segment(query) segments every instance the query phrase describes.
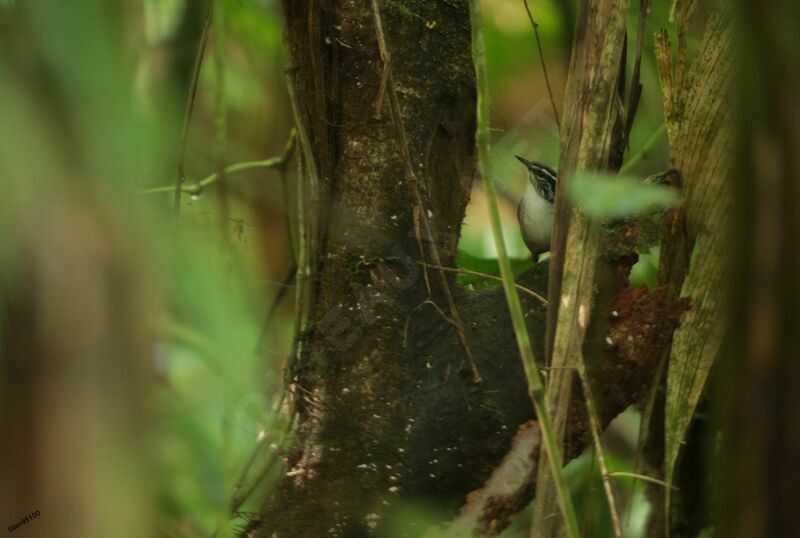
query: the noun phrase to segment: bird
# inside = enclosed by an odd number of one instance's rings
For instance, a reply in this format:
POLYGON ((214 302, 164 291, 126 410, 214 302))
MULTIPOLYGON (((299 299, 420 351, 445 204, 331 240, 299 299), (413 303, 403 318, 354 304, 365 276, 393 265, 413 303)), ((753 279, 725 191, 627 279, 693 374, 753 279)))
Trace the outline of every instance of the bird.
POLYGON ((539 255, 550 250, 550 244, 553 225, 555 192, 556 193, 557 171, 550 167, 539 163, 530 161, 524 157, 516 156, 517 159, 525 165, 528 177, 524 193, 518 207, 517 215, 523 240, 533 256, 534 262, 538 261, 539 255))

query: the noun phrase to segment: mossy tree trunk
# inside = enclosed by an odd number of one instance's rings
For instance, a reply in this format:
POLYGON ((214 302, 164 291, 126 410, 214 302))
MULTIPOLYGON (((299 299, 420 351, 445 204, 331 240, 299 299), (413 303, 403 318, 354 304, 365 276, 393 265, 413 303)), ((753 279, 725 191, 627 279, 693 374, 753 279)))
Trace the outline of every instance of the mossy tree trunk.
MULTIPOLYGON (((429 321, 447 308, 432 270, 422 271, 415 223, 423 216, 414 214, 401 147, 407 142, 425 213, 432 225, 443 264, 454 265, 458 234, 469 197, 475 163, 474 146, 475 87, 470 52, 470 26, 466 3, 421 1, 387 4, 382 18, 407 139, 402 141, 392 120, 389 89, 381 84, 384 67, 379 51, 374 15, 369 2, 348 3, 304 2, 283 1, 290 55, 290 78, 296 89, 300 121, 304 124, 313 157, 319 184, 319 227, 310 241, 318 245, 308 331, 302 335, 302 351, 291 368, 300 423, 300 441, 269 517, 279 534, 321 536, 332 530, 339 535, 361 534, 378 523, 374 518, 397 493, 418 487, 434 492, 446 478, 433 464, 424 475, 410 476, 421 448, 413 443, 430 442, 425 458, 436 445, 463 444, 444 430, 430 440, 419 438, 416 433, 435 411, 416 408, 427 358, 411 350, 429 321), (309 518, 310 504, 318 506, 309 518)), ((458 380, 461 358, 444 366, 458 380)), ((455 338, 446 328, 426 338, 455 338)))
MULTIPOLYGON (((392 75, 385 78, 371 3, 284 2, 289 80, 293 90, 305 179, 310 184, 308 244, 315 248, 306 277, 308 314, 289 373, 297 422, 296 435, 286 459, 287 468, 266 508, 263 536, 358 536, 380 533, 399 503, 419 501, 442 510, 442 521, 453 517, 471 492, 481 487, 511 447, 515 431, 532 432, 536 427, 505 298, 500 287, 474 293, 458 288, 452 276, 447 279, 483 383, 475 384, 450 317, 444 289, 433 268, 423 270, 418 262, 431 260, 421 220, 427 217, 442 264, 454 266, 458 236, 475 173, 475 88, 468 3, 449 0, 381 2, 382 25, 391 59, 392 75), (396 92, 402 126, 393 120, 392 91, 396 92)), ((602 382, 601 420, 603 424, 644 395, 658 361, 647 349, 606 349, 590 369, 590 376, 602 382)), ((474 528, 497 533, 534 497, 538 443, 524 443, 525 474, 518 484, 475 508, 474 528)), ((580 391, 575 391, 566 437, 567 459, 579 454, 588 439, 580 391)), ((641 331, 642 320, 657 310, 633 305, 613 329, 624 342, 632 331, 645 340, 653 334, 641 331)), ((526 297, 524 305, 537 356, 543 353, 546 307, 526 297)), ((601 248, 633 253, 637 246, 628 229, 603 235, 601 248)), ((520 278, 533 289, 546 294, 547 267, 540 264, 520 278)), ((646 327, 659 332, 664 323, 648 317, 646 327)))

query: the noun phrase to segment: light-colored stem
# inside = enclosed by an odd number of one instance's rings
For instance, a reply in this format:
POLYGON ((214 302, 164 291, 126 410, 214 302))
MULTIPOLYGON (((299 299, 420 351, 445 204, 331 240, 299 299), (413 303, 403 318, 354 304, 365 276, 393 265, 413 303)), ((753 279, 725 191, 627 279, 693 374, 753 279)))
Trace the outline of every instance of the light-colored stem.
MULTIPOLYGON (((447 272, 474 276, 502 283, 503 279, 499 277, 485 273, 468 269, 439 266, 420 262, 421 265, 431 268, 447 272)), ((515 283, 515 287, 521 292, 526 294, 540 302, 546 306, 548 301, 541 295, 526 287, 519 284, 515 283)))
POLYGON ((214 89, 214 129, 213 152, 216 166, 218 187, 215 191, 220 215, 219 224, 220 238, 223 244, 228 244, 229 237, 228 230, 229 208, 226 177, 227 153, 227 111, 225 74, 226 66, 226 17, 225 0, 217 0, 219 4, 214 15, 213 24, 213 55, 215 76, 214 89))
POLYGON ((577 538, 579 534, 577 519, 563 471, 563 459, 552 430, 551 419, 544 400, 544 387, 535 360, 510 262, 506 252, 492 171, 490 144, 489 105, 489 92, 485 49, 482 28, 482 16, 479 0, 470 0, 470 9, 472 24, 472 37, 473 59, 476 71, 478 100, 476 136, 479 158, 479 167, 483 180, 490 210, 490 217, 506 299, 508 303, 516 338, 528 384, 528 391, 536 412, 542 436, 543 444, 555 484, 559 503, 566 525, 567 533, 570 538, 577 538))
POLYGON ((540 36, 538 30, 538 25, 535 21, 529 5, 528 0, 523 0, 524 5, 535 36, 538 51, 551 106, 553 111, 555 120, 558 127, 560 130, 560 120, 549 75, 547 69, 540 36))
MULTIPOLYGON (((228 166, 223 170, 226 176, 236 173, 256 169, 263 169, 278 168, 283 160, 279 157, 269 159, 260 161, 252 161, 237 163, 228 166)), ((200 194, 204 189, 217 181, 221 175, 217 172, 216 171, 195 184, 181 185, 181 192, 189 194, 200 194)), ((173 186, 162 186, 141 191, 141 194, 155 194, 175 191, 173 186)))
POLYGON ((608 477, 627 477, 636 479, 662 486, 674 490, 679 489, 673 485, 671 485, 662 480, 649 476, 631 472, 618 471, 608 473, 608 477))
MULTIPOLYGON (((608 169, 614 123, 619 115, 618 88, 622 54, 626 35, 628 0, 607 0, 599 3, 582 0, 568 77, 561 133, 562 146, 556 199, 548 298, 548 349, 552 349, 549 364, 555 368, 549 377, 547 389, 547 405, 552 414, 553 432, 559 447, 563 446, 568 431, 570 410, 572 406, 573 369, 578 367, 595 297, 595 272, 599 250, 600 224, 571 205, 568 193, 569 184, 575 173, 608 169)), ((559 502, 558 477, 551 476, 548 466, 544 465, 544 456, 540 456, 537 480, 537 495, 534 503, 532 535, 537 538, 554 538, 562 533, 557 520, 550 517, 559 502)))
MULTIPOLYGON (((294 151, 296 138, 296 130, 293 129, 288 140, 283 154, 280 156, 258 161, 249 161, 231 164, 225 167, 224 172, 226 176, 245 171, 256 169, 279 169, 283 168, 291 157, 294 151)), ((221 175, 217 172, 214 172, 196 183, 188 185, 181 185, 181 192, 193 195, 200 194, 204 189, 217 181, 221 175)), ((143 190, 139 194, 154 194, 172 192, 174 191, 174 186, 170 185, 143 190)))
POLYGON ((601 428, 597 412, 596 403, 593 396, 591 385, 587 376, 586 367, 582 352, 577 367, 578 374, 581 382, 590 423, 590 428, 593 442, 600 468, 604 489, 608 504, 615 538, 623 538, 620 519, 616 501, 613 492, 609 477, 610 475, 607 467, 603 448, 601 440, 601 428))
POLYGON ((308 326, 311 307, 312 291, 312 276, 316 268, 315 255, 316 218, 318 191, 318 172, 310 140, 307 133, 296 94, 294 74, 286 74, 287 89, 293 114, 299 147, 297 187, 297 210, 298 242, 296 265, 297 269, 296 277, 295 312, 295 337, 296 345, 294 353, 295 360, 304 353, 304 342, 302 336, 308 326))

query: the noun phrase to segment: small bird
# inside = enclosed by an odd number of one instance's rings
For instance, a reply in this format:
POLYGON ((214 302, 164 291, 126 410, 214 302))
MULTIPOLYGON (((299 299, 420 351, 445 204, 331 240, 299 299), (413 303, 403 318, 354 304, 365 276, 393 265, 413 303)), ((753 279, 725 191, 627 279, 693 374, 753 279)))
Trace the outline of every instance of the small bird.
POLYGON ((517 214, 521 232, 524 241, 533 256, 534 262, 538 261, 538 256, 542 253, 550 250, 550 244, 553 225, 554 200, 556 191, 557 171, 545 165, 530 161, 520 156, 515 157, 524 164, 528 172, 528 179, 522 199, 519 204, 517 214))

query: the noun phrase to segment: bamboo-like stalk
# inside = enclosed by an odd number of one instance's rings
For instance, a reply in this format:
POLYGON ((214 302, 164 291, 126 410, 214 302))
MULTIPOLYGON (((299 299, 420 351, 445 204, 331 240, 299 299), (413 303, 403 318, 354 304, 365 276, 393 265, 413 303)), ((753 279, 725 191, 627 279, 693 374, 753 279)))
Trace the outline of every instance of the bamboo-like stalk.
MULTIPOLYGON (((620 114, 618 98, 619 77, 627 24, 628 0, 607 0, 599 3, 582 0, 568 79, 561 133, 561 147, 548 287, 548 365, 555 368, 548 380, 547 405, 552 414, 553 430, 560 447, 567 433, 573 382, 573 372, 581 358, 583 345, 593 309, 595 272, 599 250, 600 224, 572 206, 568 194, 569 183, 576 171, 594 171, 608 168, 615 121, 620 114)), ((557 477, 552 477, 542 455, 538 469, 537 492, 533 515, 534 537, 551 538, 561 534, 557 521, 549 517, 559 503, 557 477)))
MULTIPOLYGON (((687 64, 686 36, 689 20, 695 7, 694 2, 676 2, 672 13, 677 23, 678 43, 677 56, 665 49, 662 53, 670 63, 674 60, 672 125, 670 130, 671 162, 681 174, 683 191, 685 195, 684 216, 685 233, 668 243, 662 241, 664 252, 669 247, 693 254, 687 259, 675 256, 663 258, 665 281, 673 295, 691 298, 692 307, 681 317, 680 326, 673 335, 667 367, 664 426, 664 481, 672 485, 692 419, 705 392, 713 366, 721 356, 729 317, 730 273, 729 268, 732 195, 732 182, 736 135, 730 111, 735 101, 732 86, 741 52, 738 48, 732 6, 722 2, 712 11, 703 33, 700 46, 689 68, 687 64)), ((669 516, 672 488, 665 489, 663 511, 669 516)), ((669 535, 670 516, 664 518, 665 535, 669 535)), ((662 83, 666 82, 666 64, 660 70, 662 83)), ((664 39, 661 44, 668 45, 670 40, 664 39)))
POLYGON ((550 416, 545 403, 544 386, 536 364, 519 297, 515 284, 513 271, 506 252, 492 171, 490 148, 489 105, 489 94, 485 47, 483 38, 481 10, 479 0, 470 0, 470 9, 472 24, 472 38, 473 60, 475 64, 477 85, 477 116, 476 137, 479 159, 479 168, 483 179, 490 210, 490 217, 504 289, 514 329, 528 384, 528 392, 536 411, 539 427, 542 434, 543 446, 547 454, 568 536, 574 538, 579 536, 578 522, 567 486, 563 470, 563 459, 552 429, 550 416))

